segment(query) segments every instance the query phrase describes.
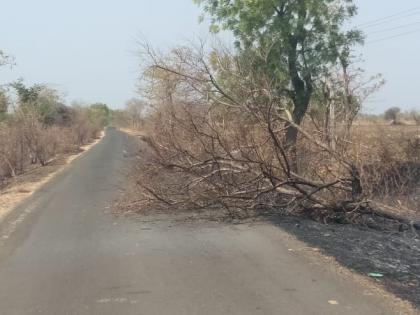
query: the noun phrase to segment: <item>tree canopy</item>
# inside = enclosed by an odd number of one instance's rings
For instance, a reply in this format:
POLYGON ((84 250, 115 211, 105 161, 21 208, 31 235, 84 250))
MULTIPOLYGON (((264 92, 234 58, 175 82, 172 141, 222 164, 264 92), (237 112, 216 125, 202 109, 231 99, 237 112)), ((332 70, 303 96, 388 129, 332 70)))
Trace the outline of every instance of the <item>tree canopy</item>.
MULTIPOLYGON (((346 66, 349 62, 351 46, 364 40, 361 32, 354 30, 343 31, 344 23, 358 12, 352 0, 236 0, 230 1, 208 0, 193 0, 202 6, 205 12, 210 15, 212 25, 211 29, 216 32, 221 29, 232 31, 240 54, 247 57, 251 56, 256 60, 256 68, 268 72, 272 79, 279 95, 284 96, 291 101, 292 116, 295 123, 300 124, 304 117, 320 76, 326 73, 327 69, 338 63, 346 66)), ((291 129, 290 139, 294 141, 297 133, 291 129)))
POLYGON ((92 104, 89 108, 89 117, 92 122, 102 127, 103 127, 109 124, 110 116, 110 110, 106 104, 100 103, 94 103, 96 104, 92 104))
POLYGON ((6 93, 4 89, 0 88, 0 122, 4 120, 8 112, 9 100, 6 93))
POLYGON ((60 95, 56 90, 44 85, 38 84, 29 87, 24 84, 22 80, 15 81, 9 85, 16 91, 18 98, 18 105, 20 110, 26 111, 31 110, 38 114, 41 122, 46 125, 50 125, 54 123, 57 117, 58 108, 63 106, 60 101, 60 95))

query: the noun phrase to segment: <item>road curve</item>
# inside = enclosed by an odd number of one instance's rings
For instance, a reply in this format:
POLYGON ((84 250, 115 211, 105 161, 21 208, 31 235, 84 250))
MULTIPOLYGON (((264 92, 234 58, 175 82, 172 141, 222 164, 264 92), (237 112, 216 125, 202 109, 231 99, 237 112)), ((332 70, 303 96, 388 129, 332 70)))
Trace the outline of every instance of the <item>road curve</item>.
POLYGON ((289 251, 284 242, 284 233, 273 226, 262 224, 233 226, 213 223, 178 223, 170 219, 133 218, 118 218, 106 212, 117 196, 123 175, 122 169, 126 162, 123 153, 129 140, 126 135, 116 130, 109 130, 103 140, 12 213, 0 226, 0 314, 11 315, 42 314, 58 315, 63 314, 73 315, 96 314, 100 315, 151 314, 295 314, 392 314, 382 298, 364 294, 364 288, 334 273, 326 266, 311 264, 297 253, 289 251))

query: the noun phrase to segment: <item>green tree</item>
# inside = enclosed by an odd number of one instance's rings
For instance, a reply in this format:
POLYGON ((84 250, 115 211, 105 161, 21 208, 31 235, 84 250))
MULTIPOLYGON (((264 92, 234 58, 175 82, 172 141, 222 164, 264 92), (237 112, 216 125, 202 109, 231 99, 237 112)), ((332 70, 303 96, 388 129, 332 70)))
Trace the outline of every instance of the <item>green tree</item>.
POLYGON ((104 127, 109 124, 110 118, 110 110, 106 104, 100 103, 94 103, 96 104, 92 104, 89 108, 89 118, 92 122, 101 127, 104 127))
POLYGON ((58 113, 58 109, 63 106, 60 102, 60 97, 58 91, 54 89, 48 87, 44 85, 36 84, 30 87, 25 86, 25 85, 21 79, 9 85, 16 90, 18 98, 18 102, 19 108, 24 112, 30 110, 35 111, 39 116, 39 120, 45 125, 50 125, 54 124, 58 113))
POLYGON ((4 120, 6 118, 8 110, 9 102, 9 100, 5 90, 1 88, 0 89, 0 122, 4 120))
POLYGON ((15 82, 11 83, 10 86, 15 89, 16 93, 17 93, 19 106, 23 107, 28 106, 35 106, 35 103, 43 87, 42 85, 36 84, 31 87, 26 87, 24 84, 22 79, 20 79, 15 82))
POLYGON ((58 91, 49 87, 43 86, 39 92, 37 98, 35 102, 35 106, 37 111, 40 116, 41 122, 45 125, 51 125, 56 123, 58 113, 59 109, 63 106, 60 101, 60 96, 58 91))
POLYGON ((400 115, 401 113, 401 109, 398 107, 392 107, 388 109, 384 112, 384 118, 387 120, 391 120, 395 123, 397 123, 400 115))
MULTIPOLYGON (((307 111, 312 97, 317 86, 317 80, 330 67, 338 63, 348 63, 350 56, 350 47, 357 42, 362 43, 362 34, 357 30, 343 31, 343 24, 356 14, 357 10, 352 0, 234 0, 230 1, 210 0, 193 0, 203 6, 205 12, 211 16, 212 20, 211 30, 217 32, 220 28, 232 31, 236 39, 236 44, 241 55, 247 57, 251 55, 260 57, 261 62, 256 64, 258 71, 266 71, 276 83, 276 93, 280 96, 284 96, 290 101, 291 113, 294 123, 300 125, 307 111)), ((288 144, 294 144, 297 140, 298 133, 296 128, 289 126, 286 137, 288 144)))
MULTIPOLYGON (((6 90, 0 86, 0 122, 5 119, 6 115, 7 115, 9 103, 9 99, 6 93, 6 90)), ((14 64, 14 58, 8 55, 3 51, 0 48, 0 67, 8 65, 13 66, 14 64)))

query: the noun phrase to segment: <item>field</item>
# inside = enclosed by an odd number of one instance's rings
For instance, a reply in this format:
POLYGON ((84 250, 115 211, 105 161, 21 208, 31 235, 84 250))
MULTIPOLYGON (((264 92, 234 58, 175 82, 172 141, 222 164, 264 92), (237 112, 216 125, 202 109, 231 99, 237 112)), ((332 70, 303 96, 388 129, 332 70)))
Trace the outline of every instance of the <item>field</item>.
POLYGON ((413 219, 420 220, 420 126, 408 125, 401 126, 395 125, 377 124, 373 123, 369 124, 364 123, 354 125, 352 138, 354 149, 354 156, 363 170, 362 175, 364 178, 365 188, 373 200, 383 205, 386 210, 395 212, 413 219))

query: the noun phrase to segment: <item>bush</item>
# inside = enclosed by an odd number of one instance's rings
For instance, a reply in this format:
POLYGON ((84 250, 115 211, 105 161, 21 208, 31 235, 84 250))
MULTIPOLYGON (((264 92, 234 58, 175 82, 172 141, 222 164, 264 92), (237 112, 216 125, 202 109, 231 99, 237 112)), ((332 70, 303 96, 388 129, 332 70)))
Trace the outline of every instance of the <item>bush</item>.
POLYGON ((0 121, 0 180, 18 175, 24 172, 29 165, 38 163, 43 166, 47 165, 53 158, 61 154, 73 153, 78 151, 79 147, 91 141, 99 135, 101 127, 92 123, 88 115, 88 111, 84 109, 71 110, 62 108, 60 112, 62 117, 58 121, 63 123, 50 125, 44 123, 43 119, 36 111, 28 109, 22 110, 18 110, 1 123, 0 121))
POLYGON ((392 120, 395 124, 398 121, 399 115, 401 111, 402 110, 398 107, 392 107, 385 111, 384 116, 385 119, 388 120, 392 120))
POLYGON ((371 125, 368 130, 351 130, 354 116, 334 121, 334 141, 327 141, 326 132, 316 121, 307 118, 299 125, 294 123, 290 113, 290 101, 276 94, 273 81, 262 73, 256 73, 251 60, 240 59, 223 52, 213 51, 209 62, 205 52, 183 47, 161 57, 149 49, 151 64, 145 72, 148 101, 152 106, 143 122, 142 139, 147 145, 134 172, 139 194, 137 209, 193 210, 210 209, 228 213, 232 217, 252 215, 261 211, 273 210, 296 214, 304 214, 321 221, 352 222, 362 219, 364 214, 373 214, 372 199, 381 199, 386 194, 408 194, 418 183, 406 181, 407 177, 414 179, 417 175, 416 165, 409 154, 408 135, 397 136, 404 126, 388 126, 392 131, 392 136, 388 140, 376 125, 371 125), (287 132, 292 127, 299 133, 295 144, 286 141, 287 132))
POLYGON ((26 160, 29 155, 28 147, 26 146, 24 141, 23 130, 19 128, 14 124, 9 122, 4 122, 0 124, 0 180, 6 177, 14 176, 22 172, 25 166, 26 160))
POLYGON ((353 133, 351 151, 351 158, 360 171, 361 181, 366 198, 390 205, 414 210, 419 208, 420 204, 414 197, 417 195, 420 188, 420 141, 417 127, 413 126, 380 126, 370 123, 371 124, 360 125, 357 130, 353 133))

